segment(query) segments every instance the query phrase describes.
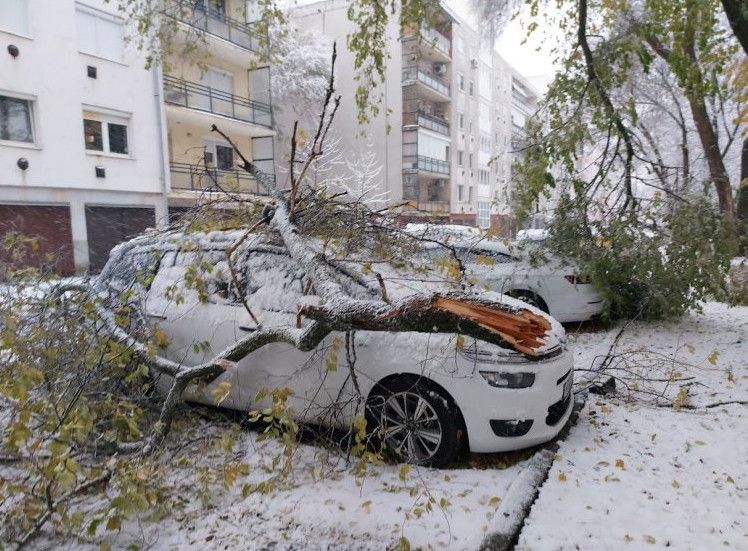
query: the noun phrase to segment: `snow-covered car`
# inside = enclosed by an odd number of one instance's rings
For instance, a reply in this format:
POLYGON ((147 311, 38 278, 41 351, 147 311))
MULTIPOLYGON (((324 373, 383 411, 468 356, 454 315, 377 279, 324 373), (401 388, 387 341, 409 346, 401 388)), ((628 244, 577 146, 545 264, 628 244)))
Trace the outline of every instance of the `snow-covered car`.
MULTIPOLYGON (((448 244, 455 249, 458 257, 464 264, 467 274, 476 285, 519 299, 542 310, 561 322, 578 322, 588 320, 604 312, 604 298, 593 286, 589 277, 579 273, 579 268, 570 260, 546 256, 542 259, 531 259, 531 248, 520 244, 509 245, 497 239, 490 239, 478 229, 464 226, 409 224, 406 229, 411 235, 437 240, 448 244)), ((446 254, 444 249, 432 243, 431 249, 442 254, 446 254)))
MULTIPOLYGON (((187 389, 187 400, 215 405, 217 393, 222 395, 221 407, 247 411, 265 407, 255 399, 261 389, 289 388, 292 392, 287 403, 301 422, 346 427, 358 416, 367 418, 367 428, 380 434, 387 447, 405 461, 434 466, 450 463, 466 448, 474 452, 498 452, 528 447, 553 439, 567 421, 571 410, 573 355, 566 349, 564 328, 539 310, 506 296, 491 293, 490 298, 543 317, 551 328, 536 358, 489 343, 449 333, 355 331, 353 335, 333 331, 312 350, 305 352, 283 342, 272 342, 251 353, 206 386, 187 389)), ((134 257, 153 258, 154 248, 146 239, 141 247, 127 247, 131 265, 150 266, 144 308, 153 323, 168 336, 167 358, 186 366, 199 365, 258 328, 244 304, 244 300, 263 328, 302 328, 308 321, 297 316, 300 306, 315 301, 304 271, 283 249, 263 242, 261 237, 250 237, 233 259, 243 292, 234 287, 226 260, 226 249, 238 236, 228 232, 213 232, 202 237, 199 247, 162 246, 150 263, 134 257), (201 284, 195 282, 195 268, 206 271, 201 284)), ((117 295, 129 284, 121 269, 104 269, 100 278, 117 295)), ((161 375, 156 384, 167 391, 172 379, 161 375)), ((398 284, 388 279, 392 294, 397 293, 398 284)), ((122 245, 111 256, 122 255, 122 245)))

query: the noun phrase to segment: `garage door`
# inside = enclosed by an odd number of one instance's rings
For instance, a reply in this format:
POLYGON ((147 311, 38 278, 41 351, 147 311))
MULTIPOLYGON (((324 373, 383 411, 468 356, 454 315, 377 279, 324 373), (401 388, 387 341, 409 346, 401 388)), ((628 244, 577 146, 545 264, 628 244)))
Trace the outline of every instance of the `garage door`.
POLYGON ((72 236, 69 206, 4 205, 0 204, 0 243, 4 243, 9 232, 16 232, 22 235, 36 238, 38 249, 27 247, 21 250, 16 247, 11 253, 0 246, 0 261, 8 261, 15 257, 17 267, 32 266, 48 272, 52 271, 61 275, 72 275, 74 271, 72 236))
POLYGON ((111 249, 116 245, 142 232, 147 228, 155 226, 155 210, 151 208, 104 207, 86 206, 86 221, 90 269, 91 273, 98 273, 103 267, 108 259, 111 249))

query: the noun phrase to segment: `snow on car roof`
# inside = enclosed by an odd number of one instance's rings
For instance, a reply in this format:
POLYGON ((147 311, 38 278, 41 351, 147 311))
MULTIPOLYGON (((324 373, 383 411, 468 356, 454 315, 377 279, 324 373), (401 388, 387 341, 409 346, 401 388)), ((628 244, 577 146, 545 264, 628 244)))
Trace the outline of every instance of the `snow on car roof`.
MULTIPOLYGON (((432 224, 410 223, 405 226, 404 231, 414 237, 422 239, 435 240, 450 246, 475 250, 482 250, 496 252, 514 256, 518 255, 522 251, 516 246, 510 246, 502 239, 492 235, 485 231, 475 227, 450 224, 432 224)), ((424 241, 424 248, 434 248, 440 245, 424 241)))

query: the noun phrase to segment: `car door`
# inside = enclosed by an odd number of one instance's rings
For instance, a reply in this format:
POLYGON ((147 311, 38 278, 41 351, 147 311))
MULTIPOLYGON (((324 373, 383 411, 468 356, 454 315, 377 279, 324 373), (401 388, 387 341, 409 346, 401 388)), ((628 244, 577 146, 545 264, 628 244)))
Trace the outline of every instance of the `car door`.
MULTIPOLYGON (((268 344, 260 348, 238 363, 236 370, 236 383, 241 393, 252 398, 263 389, 289 389, 293 392, 287 403, 299 418, 324 422, 335 421, 324 418, 330 414, 330 405, 345 399, 349 383, 347 376, 344 334, 331 333, 315 349, 303 352, 291 344, 278 342, 268 344)), ((312 321, 305 319, 300 319, 301 327, 297 327, 297 314, 302 300, 314 301, 315 297, 308 293, 308 280, 303 272, 288 255, 262 252, 248 254, 243 267, 247 303, 264 328, 276 327, 292 331, 307 328, 312 321)), ((242 319, 250 319, 245 310, 242 319)))

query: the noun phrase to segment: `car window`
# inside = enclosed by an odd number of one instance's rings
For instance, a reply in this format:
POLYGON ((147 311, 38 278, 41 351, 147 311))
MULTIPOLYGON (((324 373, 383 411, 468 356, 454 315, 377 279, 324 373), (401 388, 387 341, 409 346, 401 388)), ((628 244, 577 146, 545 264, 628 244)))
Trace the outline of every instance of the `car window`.
POLYGON ((516 259, 509 255, 501 252, 482 249, 458 249, 457 254, 461 261, 468 263, 488 264, 505 263, 511 263, 516 261, 516 259))

